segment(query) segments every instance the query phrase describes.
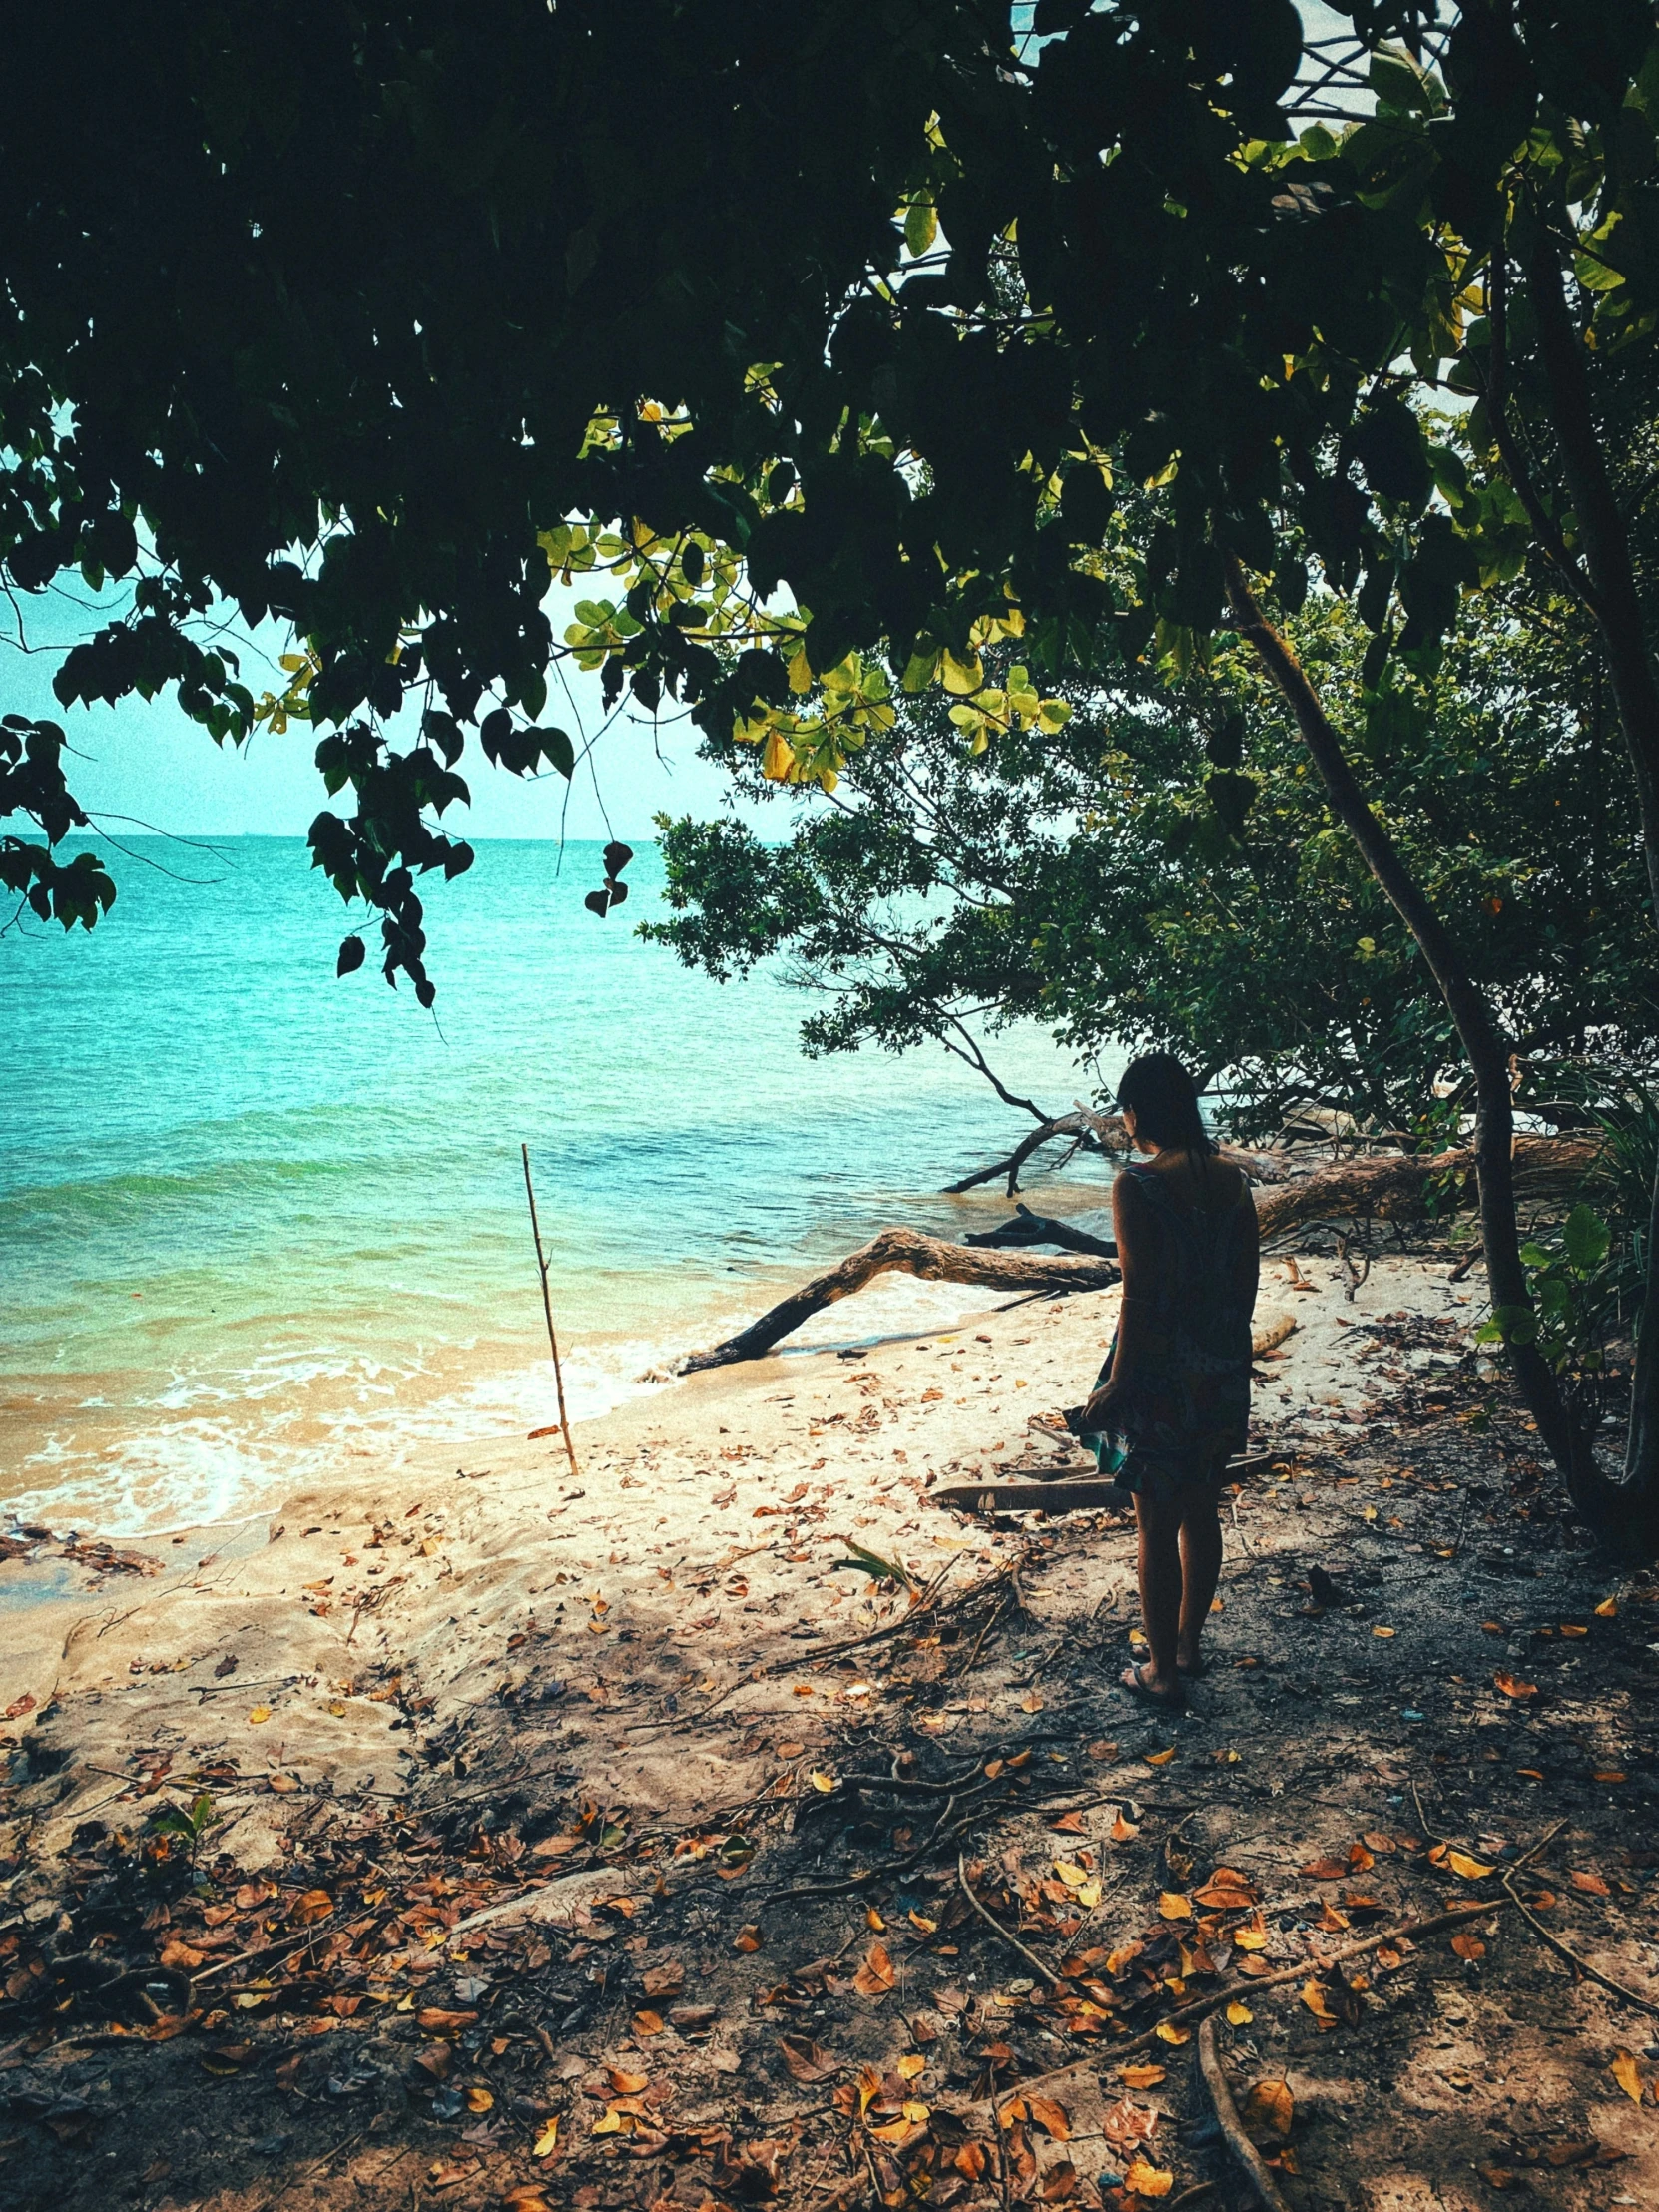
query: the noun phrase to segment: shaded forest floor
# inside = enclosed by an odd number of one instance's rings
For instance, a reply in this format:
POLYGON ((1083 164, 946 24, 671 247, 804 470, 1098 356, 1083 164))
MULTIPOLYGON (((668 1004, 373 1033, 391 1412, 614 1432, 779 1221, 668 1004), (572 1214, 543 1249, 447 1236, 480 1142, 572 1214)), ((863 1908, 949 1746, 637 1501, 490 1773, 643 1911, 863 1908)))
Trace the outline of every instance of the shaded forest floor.
MULTIPOLYGON (((1324 1367, 1264 1366, 1285 1470, 1237 1495, 1208 1672, 1179 1718, 1135 1706, 1116 1685, 1136 1635, 1130 1524, 1110 1511, 986 1527, 926 1508, 927 1471, 891 1503, 934 1548, 906 1596, 835 1568, 850 1541, 891 1559, 894 1534, 805 1438, 743 1425, 788 1364, 699 1401, 727 1443, 642 1426, 587 1454, 588 1488, 699 1458, 820 1457, 796 1499, 751 1508, 756 1537, 590 1587, 572 1568, 470 1625, 463 1665, 385 1621, 327 1714, 360 1708, 381 1732, 375 1774, 309 1771, 298 1708, 277 1757, 227 1727, 212 1743, 66 1677, 17 1740, 3 1811, 14 1843, 0 1936, 0 2199, 22 2209, 265 2212, 271 2207, 838 2207, 1248 2203, 1194 2058, 1206 2008, 1236 2097, 1293 2211, 1659 2202, 1658 1580, 1616 1580, 1571 1521, 1504 1386, 1483 1371, 1444 1287, 1448 1256, 1426 1247, 1411 1260, 1435 1293, 1348 1299, 1323 1263, 1324 1367), (224 1810, 258 1790, 258 1821, 224 1810)), ((916 1360, 970 1347, 989 1371, 1037 1328, 1026 1309, 851 1368, 818 1354, 826 1396, 890 1405, 860 1432, 871 1484, 916 1459, 916 1360)), ((217 1673, 264 1666, 200 1636, 198 1714, 217 1673)))

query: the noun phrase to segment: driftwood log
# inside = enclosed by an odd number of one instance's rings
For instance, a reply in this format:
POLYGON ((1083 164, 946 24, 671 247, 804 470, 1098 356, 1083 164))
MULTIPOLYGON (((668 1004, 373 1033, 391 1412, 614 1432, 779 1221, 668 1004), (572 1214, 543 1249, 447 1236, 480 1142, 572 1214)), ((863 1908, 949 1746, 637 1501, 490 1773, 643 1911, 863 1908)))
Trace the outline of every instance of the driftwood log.
POLYGON ((1128 1150, 1128 1139, 1120 1117, 1102 1115, 1079 1105, 1075 1110, 1038 1124, 1007 1156, 944 1188, 946 1195, 958 1195, 1006 1176, 1006 1195, 1012 1199, 1018 1192, 1020 1171, 1034 1152, 1053 1141, 1069 1137, 1072 1153, 1081 1147, 1109 1154, 1128 1150))
POLYGON ((814 1315, 851 1295, 883 1273, 899 1271, 924 1279, 975 1285, 991 1291, 1032 1295, 1105 1289, 1119 1280, 1117 1264, 1104 1258, 1029 1257, 951 1243, 892 1226, 768 1312, 742 1332, 719 1345, 684 1357, 675 1364, 675 1373, 690 1374, 762 1357, 814 1315))
POLYGON ((962 1242, 973 1248, 1013 1248, 1048 1245, 1064 1250, 1115 1261, 1119 1255, 1115 1242, 1097 1237, 1070 1224, 1034 1214, 1022 1204, 1016 1207, 1016 1218, 992 1230, 966 1236, 962 1242))
MULTIPOLYGON (((1120 1279, 1107 1242, 1019 1208, 1015 1221, 964 1244, 891 1226, 725 1342, 679 1359, 668 1372, 686 1375, 760 1358, 817 1314, 890 1271, 1033 1296, 1105 1289, 1120 1279), (1080 1257, 1027 1257, 998 1247, 1037 1242, 1068 1244, 1080 1257)), ((1475 1156, 1464 1147, 1426 1158, 1405 1156, 1360 1157, 1328 1164, 1305 1177, 1256 1194, 1262 1236, 1274 1237, 1302 1223, 1329 1218, 1411 1219, 1424 1214, 1430 1178, 1472 1179, 1475 1156)), ((1567 1205, 1593 1178, 1599 1151, 1595 1139, 1522 1137, 1515 1142, 1516 1191, 1534 1204, 1567 1205)), ((1254 1156, 1238 1155, 1239 1164, 1250 1169, 1254 1156)))
MULTIPOLYGON (((1430 1179, 1450 1177, 1460 1185, 1468 1183, 1474 1173, 1474 1152, 1461 1147, 1428 1158, 1403 1156, 1359 1157, 1328 1164, 1306 1177, 1258 1194, 1257 1203, 1261 1233, 1266 1239, 1304 1222, 1325 1218, 1415 1219, 1424 1215, 1430 1179)), ((1592 1139, 1522 1136, 1515 1139, 1515 1179, 1518 1198, 1537 1204, 1569 1204, 1594 1173, 1599 1145, 1592 1139)))

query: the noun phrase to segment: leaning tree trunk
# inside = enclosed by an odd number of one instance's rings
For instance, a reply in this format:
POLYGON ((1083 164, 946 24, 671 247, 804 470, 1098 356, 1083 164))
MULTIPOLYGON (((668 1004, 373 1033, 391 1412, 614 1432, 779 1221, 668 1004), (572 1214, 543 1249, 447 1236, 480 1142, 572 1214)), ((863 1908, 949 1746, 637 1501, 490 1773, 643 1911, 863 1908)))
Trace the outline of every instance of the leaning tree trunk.
MULTIPOLYGON (((1333 1217, 1402 1220, 1420 1218, 1427 1210, 1428 1186, 1437 1179, 1477 1175, 1477 1153, 1467 1148, 1457 1148, 1429 1157, 1403 1155, 1354 1159, 1330 1164, 1305 1177, 1261 1194, 1256 1200, 1261 1235, 1266 1240, 1302 1223, 1333 1217)), ((1521 1136, 1514 1141, 1512 1170, 1515 1193, 1551 1203, 1571 1203, 1595 1175, 1602 1148, 1595 1139, 1521 1136)))
MULTIPOLYGON (((1460 953, 1372 807, 1349 765, 1340 737, 1288 641, 1263 614, 1236 555, 1226 554, 1227 589, 1234 616, 1287 703, 1324 783, 1332 811, 1350 832, 1372 874, 1409 929, 1454 1022, 1476 1085, 1475 1157, 1482 1238, 1492 1307, 1530 1315, 1533 1308, 1520 1251, 1513 1179, 1513 1125, 1508 1052, 1484 996, 1466 972, 1460 953)), ((1598 1528, 1608 1529, 1607 1480, 1596 1467, 1590 1440, 1564 1399, 1557 1377, 1535 1343, 1518 1343, 1508 1334, 1505 1343, 1518 1387, 1579 1508, 1598 1528)))
MULTIPOLYGON (((1565 485, 1577 522, 1589 588, 1586 598, 1605 650, 1617 711, 1632 765, 1654 920, 1659 926, 1659 692, 1628 535, 1597 433, 1582 342, 1569 314, 1559 257, 1540 210, 1528 273, 1551 423, 1558 441, 1565 485)), ((1659 1534, 1659 1176, 1657 1172, 1650 1203, 1644 1306, 1638 1329, 1624 1466, 1618 1483, 1603 1483, 1602 1511, 1659 1534)))
POLYGON ((816 1314, 854 1293, 881 1274, 897 1270, 924 1279, 954 1282, 1029 1295, 1106 1289, 1120 1280, 1117 1264, 1100 1258, 1034 1258, 954 1244, 892 1226, 721 1345, 685 1356, 674 1364, 674 1373, 689 1374, 762 1357, 816 1314))

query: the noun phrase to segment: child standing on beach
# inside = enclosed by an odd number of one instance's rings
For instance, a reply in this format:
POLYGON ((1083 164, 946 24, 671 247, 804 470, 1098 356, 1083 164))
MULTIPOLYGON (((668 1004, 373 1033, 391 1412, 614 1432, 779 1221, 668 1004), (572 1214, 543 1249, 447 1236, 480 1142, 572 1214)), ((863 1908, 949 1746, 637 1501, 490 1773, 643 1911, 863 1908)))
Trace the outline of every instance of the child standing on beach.
POLYGON ((1113 1187, 1113 1211, 1122 1275, 1120 1320, 1081 1425, 1105 1472, 1136 1497, 1140 1597, 1150 1659, 1124 1669, 1122 1686, 1142 1701, 1169 1708, 1184 1704, 1183 1679, 1202 1675, 1201 1638, 1219 1578, 1223 1546, 1217 1505, 1228 1459, 1246 1448, 1251 1384, 1251 1327, 1260 1264, 1256 1212, 1244 1175, 1219 1160, 1203 1126, 1195 1086, 1180 1060, 1162 1052, 1134 1060, 1119 1083, 1118 1103, 1131 1143, 1150 1159, 1125 1165, 1113 1187))

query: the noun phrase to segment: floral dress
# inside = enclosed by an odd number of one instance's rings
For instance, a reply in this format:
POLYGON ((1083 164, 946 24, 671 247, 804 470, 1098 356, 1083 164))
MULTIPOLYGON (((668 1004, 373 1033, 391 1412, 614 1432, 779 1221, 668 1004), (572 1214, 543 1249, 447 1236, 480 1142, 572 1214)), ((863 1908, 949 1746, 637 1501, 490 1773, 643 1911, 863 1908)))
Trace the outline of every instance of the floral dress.
MULTIPOLYGON (((1253 1203, 1246 1187, 1235 1204, 1215 1212, 1182 1206, 1163 1173, 1136 1162, 1123 1168, 1158 1220, 1161 1263, 1148 1299, 1157 1309, 1146 1354, 1138 1363, 1135 1378, 1110 1410, 1108 1429, 1084 1439, 1095 1451, 1101 1471, 1125 1490, 1148 1493, 1167 1502, 1185 1485, 1218 1481, 1227 1458, 1247 1448, 1251 1384, 1251 1329, 1254 1288, 1253 1246, 1243 1236, 1253 1203)), ((1095 1388, 1108 1382, 1118 1346, 1115 1333, 1095 1388)))

